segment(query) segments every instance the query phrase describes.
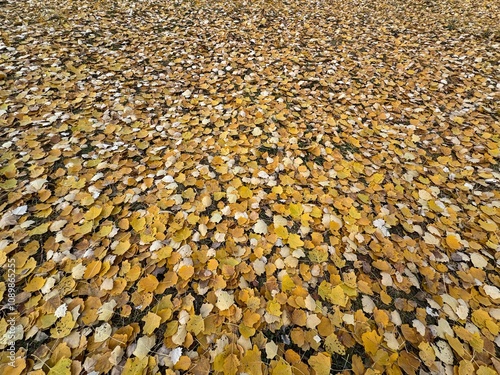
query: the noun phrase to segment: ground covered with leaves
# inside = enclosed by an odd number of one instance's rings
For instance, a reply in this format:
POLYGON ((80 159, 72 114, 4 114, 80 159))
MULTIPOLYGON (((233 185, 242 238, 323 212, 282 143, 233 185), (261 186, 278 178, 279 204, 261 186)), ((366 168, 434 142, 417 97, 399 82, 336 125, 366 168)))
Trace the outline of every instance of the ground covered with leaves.
POLYGON ((337 374, 495 374, 500 371, 500 213, 499 4, 497 0, 167 1, 111 1, 3 0, 0 5, 0 264, 2 268, 0 324, 0 372, 7 375, 132 374, 337 374), (15 284, 8 280, 10 265, 15 264, 15 284), (10 343, 15 342, 16 362, 9 358, 10 343), (15 289, 15 303, 6 303, 15 289))

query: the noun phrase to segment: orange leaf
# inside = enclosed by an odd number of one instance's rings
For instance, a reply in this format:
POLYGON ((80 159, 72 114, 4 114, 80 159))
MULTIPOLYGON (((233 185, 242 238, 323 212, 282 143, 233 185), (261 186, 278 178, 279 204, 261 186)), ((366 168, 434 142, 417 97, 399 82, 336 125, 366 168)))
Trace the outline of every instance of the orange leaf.
POLYGON ((178 271, 178 275, 184 280, 188 280, 193 276, 194 272, 194 267, 190 265, 183 265, 178 271))
POLYGON ((450 235, 447 235, 446 239, 445 239, 448 246, 453 250, 457 250, 461 248, 462 246, 462 245, 459 240, 459 239, 456 235, 452 234, 448 234, 450 235))
POLYGON ((155 276, 150 274, 138 281, 138 291, 151 292, 152 292, 156 289, 159 284, 159 282, 155 276))

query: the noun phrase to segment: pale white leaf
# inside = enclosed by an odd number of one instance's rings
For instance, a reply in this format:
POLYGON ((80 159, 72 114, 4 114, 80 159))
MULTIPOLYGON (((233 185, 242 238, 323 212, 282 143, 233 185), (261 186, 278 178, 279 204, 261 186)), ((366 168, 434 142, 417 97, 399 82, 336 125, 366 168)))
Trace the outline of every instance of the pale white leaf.
POLYGON ((362 296, 362 301, 363 311, 367 313, 371 314, 376 306, 374 302, 369 296, 365 295, 362 296))
POLYGON ((110 324, 108 323, 103 323, 102 325, 96 328, 94 336, 94 341, 97 342, 102 342, 108 339, 110 336, 112 332, 112 328, 110 324))
POLYGON ((155 336, 142 336, 142 337, 138 339, 137 345, 133 353, 136 357, 140 359, 144 359, 148 354, 155 344, 156 341, 155 336))
POLYGON ((475 268, 476 267, 482 269, 486 267, 488 264, 488 263, 487 259, 480 254, 478 253, 472 253, 470 256, 470 258, 475 268))
POLYGON ((268 342, 265 346, 266 354, 267 359, 272 359, 277 355, 278 351, 278 345, 271 341, 272 342, 268 342))
POLYGON ((54 314, 57 318, 61 318, 65 316, 67 311, 67 307, 66 303, 62 303, 55 311, 54 314))
POLYGON ((431 344, 437 357, 444 363, 448 365, 453 365, 454 361, 454 357, 453 352, 451 348, 447 342, 440 340, 435 344, 431 344))
POLYGON ((12 210, 12 214, 19 216, 24 215, 27 211, 27 205, 25 205, 17 207, 12 210))
POLYGON ((485 292, 490 298, 495 299, 500 299, 500 290, 498 287, 489 285, 484 285, 483 288, 485 292))
POLYGON ((182 348, 180 347, 176 347, 178 348, 172 349, 172 351, 168 355, 174 366, 177 363, 182 355, 182 348))
POLYGON ((217 301, 215 304, 218 309, 222 311, 227 310, 234 304, 234 295, 222 290, 217 290, 215 293, 217 297, 217 301))
POLYGON ((267 234, 268 232, 268 227, 264 220, 258 220, 253 227, 254 232, 258 234, 267 234))

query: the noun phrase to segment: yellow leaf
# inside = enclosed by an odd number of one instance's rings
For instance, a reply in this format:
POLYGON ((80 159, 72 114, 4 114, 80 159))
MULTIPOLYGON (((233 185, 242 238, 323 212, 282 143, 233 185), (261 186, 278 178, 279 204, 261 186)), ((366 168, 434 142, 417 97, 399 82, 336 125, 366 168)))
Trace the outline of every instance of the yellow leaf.
POLYGON ((143 317, 142 321, 146 322, 145 323, 143 330, 144 333, 149 336, 150 335, 159 327, 161 321, 161 317, 154 313, 150 312, 145 316, 143 317))
POLYGON ((143 374, 148 364, 148 357, 143 357, 145 358, 128 358, 122 370, 121 375, 136 375, 143 374))
POLYGON ((321 209, 316 206, 315 205, 312 209, 311 213, 310 211, 310 216, 313 218, 321 218, 323 215, 323 213, 321 209))
POLYGON ((25 286, 23 290, 27 292, 34 292, 39 290, 42 288, 46 281, 43 277, 37 276, 31 279, 29 283, 25 286))
POLYGON ((481 205, 483 206, 480 206, 481 211, 482 211, 486 214, 490 216, 493 216, 497 214, 497 208, 491 206, 487 206, 481 205))
POLYGON ((421 342, 418 347, 420 350, 419 355, 423 362, 427 367, 431 367, 434 363, 436 359, 435 353, 433 348, 431 347, 429 343, 425 342, 421 342))
POLYGON ((188 332, 192 332, 196 335, 204 331, 205 327, 204 323, 204 319, 199 315, 191 315, 190 319, 188 322, 186 327, 188 332))
POLYGON ((322 247, 316 247, 316 248, 308 252, 308 258, 314 263, 320 263, 325 262, 328 258, 328 252, 326 248, 322 247))
POLYGON ((248 326, 242 323, 241 323, 238 328, 239 328, 239 331, 242 336, 248 339, 249 338, 255 335, 256 331, 256 329, 252 327, 248 327, 248 326))
POLYGON ((347 298, 345 295, 344 291, 340 285, 337 285, 336 287, 332 289, 328 296, 331 303, 337 305, 341 305, 339 306, 345 307, 347 303, 347 298))
POLYGON ((130 240, 126 240, 122 242, 119 242, 115 248, 114 247, 113 253, 117 255, 122 255, 129 249, 131 245, 129 241, 130 240))
POLYGON ((355 172, 360 173, 362 173, 364 170, 364 165, 358 162, 354 162, 352 166, 352 168, 355 172))
POLYGON ((94 199, 89 193, 83 195, 81 200, 80 201, 81 205, 88 206, 94 203, 95 200, 94 199))
POLYGON ((258 322, 261 318, 260 314, 248 310, 244 312, 243 319, 243 323, 249 327, 254 326, 254 324, 258 322))
POLYGON ((188 280, 193 276, 194 272, 194 267, 190 265, 183 265, 178 271, 178 276, 179 276, 184 280, 188 280))
POLYGON ((376 173, 371 176, 371 181, 375 183, 376 184, 380 184, 384 179, 384 175, 381 173, 376 173))
POLYGON ((346 349, 344 345, 339 341, 337 335, 333 333, 326 337, 324 344, 325 349, 331 354, 335 354, 344 355, 346 354, 346 349))
POLYGON ((94 206, 89 209, 84 216, 84 219, 88 221, 96 218, 100 215, 102 211, 102 207, 96 206, 94 206))
POLYGON ((361 193, 357 195, 360 200, 364 203, 368 203, 370 200, 370 196, 365 194, 361 194, 361 193))
POLYGON ((140 218, 135 218, 129 221, 129 222, 133 229, 137 232, 141 232, 145 229, 146 219, 143 217, 140 218))
POLYGON ((87 265, 87 266, 83 276, 84 279, 90 279, 96 275, 98 274, 101 269, 103 263, 99 260, 95 260, 91 262, 87 265))
MULTIPOLYGON (((490 320, 491 318, 488 312, 484 310, 480 309, 475 309, 472 314, 472 322, 476 325, 481 328, 485 327, 486 323, 486 321, 490 320)), ((483 288, 484 288, 488 287, 487 286, 486 284, 483 288)))
POLYGON ((331 215, 330 218, 329 229, 333 232, 338 231, 343 225, 343 223, 341 219, 335 216, 331 215))
POLYGON ((352 272, 344 273, 343 276, 343 280, 345 285, 351 288, 356 288, 357 286, 356 279, 356 275, 354 271, 350 271, 352 272))
POLYGON ((14 178, 17 172, 17 169, 14 163, 15 162, 12 162, 5 167, 1 169, 0 170, 0 174, 3 174, 7 179, 12 178, 14 178))
POLYGON ((102 238, 107 236, 111 233, 113 229, 113 225, 104 225, 103 227, 102 225, 97 235, 102 238))
POLYGON ((492 149, 488 149, 487 151, 491 156, 495 157, 499 157, 500 155, 500 148, 496 148, 492 149))
POLYGON ((324 353, 318 353, 318 354, 309 358, 308 363, 315 372, 316 375, 328 375, 330 374, 331 366, 331 357, 328 355, 324 353))
POLYGON ((51 368, 47 374, 48 375, 71 375, 71 368, 72 360, 69 358, 62 358, 51 368))
POLYGON ((480 368, 477 370, 476 375, 498 375, 498 373, 493 369, 489 367, 483 365, 478 367, 480 368))
POLYGON ((292 369, 290 365, 281 358, 280 359, 276 364, 271 370, 271 375, 292 375, 292 369))
POLYGON ((275 116, 277 120, 281 121, 285 121, 286 119, 286 118, 283 112, 281 112, 275 116))
POLYGON ((174 241, 179 242, 183 242, 181 241, 185 240, 191 236, 192 232, 192 230, 186 227, 185 227, 178 231, 177 231, 173 237, 174 241))
POLYGON ((200 216, 196 215, 192 213, 190 214, 189 214, 187 218, 187 222, 192 225, 194 225, 199 222, 200 216))
POLYGON ((498 227, 496 223, 490 220, 487 221, 479 220, 479 224, 481 225, 481 228, 489 232, 496 232, 498 229, 498 227))
POLYGON ((246 198, 250 198, 254 195, 253 194, 252 190, 245 186, 240 186, 240 188, 238 190, 240 197, 246 199, 246 198))
POLYGON ((236 375, 238 372, 238 368, 240 364, 239 357, 235 354, 230 354, 225 358, 223 366, 223 371, 224 375, 236 375))
POLYGON ((161 260, 166 259, 170 257, 173 251, 173 248, 169 246, 164 246, 166 247, 163 247, 156 252, 156 254, 158 258, 158 260, 161 260))
POLYGON ((39 320, 38 328, 43 329, 45 329, 49 327, 57 321, 57 317, 53 314, 48 314, 41 316, 39 320))
POLYGON ((375 308, 373 312, 375 322, 379 324, 379 326, 384 327, 386 327, 389 323, 389 317, 387 312, 386 314, 386 311, 375 308))
POLYGON ((323 298, 325 300, 327 300, 331 291, 332 287, 332 285, 328 282, 325 280, 323 280, 319 286, 318 288, 318 292, 319 296, 323 298))
POLYGON ((49 227, 51 224, 51 222, 47 222, 49 223, 45 223, 41 224, 30 231, 29 234, 30 236, 39 235, 43 234, 47 232, 49 227))
POLYGON ((9 179, 4 182, 0 183, 0 188, 7 190, 11 190, 15 188, 17 185, 17 180, 15 179, 9 179))
POLYGON ((351 206, 349 210, 349 214, 352 218, 356 219, 360 219, 361 218, 361 214, 358 211, 354 206, 351 206))
POLYGON ((435 200, 430 200, 427 202, 429 207, 432 211, 437 212, 439 213, 443 211, 443 208, 437 204, 435 200))
POLYGON ((304 242, 303 242, 298 234, 289 234, 288 240, 288 244, 292 249, 296 249, 302 247, 304 244, 304 242))
POLYGON ((471 340, 469 342, 470 346, 477 352, 480 353, 483 351, 484 347, 484 341, 481 337, 481 336, 479 332, 474 332, 476 333, 472 334, 471 340))
POLYGON ((288 229, 285 227, 281 226, 277 226, 276 228, 275 226, 275 231, 276 235, 283 239, 288 239, 289 235, 288 233, 288 229))
POLYGON ((214 359, 213 364, 213 369, 218 372, 223 372, 223 368, 225 359, 227 355, 227 353, 225 352, 221 352, 223 353, 219 353, 214 359))
POLYGON ((281 309, 281 305, 276 301, 268 301, 266 310, 272 315, 277 316, 281 316, 282 313, 281 309))
POLYGON ((152 292, 158 287, 159 283, 158 279, 153 275, 149 274, 141 279, 138 283, 138 291, 151 292, 152 292))
POLYGON ((461 360, 459 365, 458 372, 459 375, 470 375, 474 374, 474 366, 472 363, 472 362, 465 360, 461 360))
POLYGON ((282 283, 282 290, 286 292, 289 291, 293 290, 296 287, 294 282, 287 273, 283 276, 282 283))
MULTIPOLYGON (((241 371, 250 375, 263 375, 262 369, 261 352, 258 347, 254 344, 253 348, 246 351, 241 361, 242 368, 241 371)), ((284 372, 275 373, 280 375, 284 374, 288 374, 286 371, 284 372)), ((288 375, 292 375, 291 368, 288 375)))
POLYGON ((303 208, 302 204, 298 203, 296 204, 292 203, 289 205, 290 215, 292 218, 299 219, 303 212, 303 208))
POLYGON ((461 248, 462 246, 460 242, 459 243, 459 239, 457 236, 453 234, 448 234, 450 235, 447 235, 446 239, 445 239, 448 246, 453 250, 457 250, 461 248))
POLYGON ((379 349, 382 338, 383 337, 379 336, 375 330, 367 332, 366 332, 362 334, 362 339, 364 347, 367 353, 374 355, 377 351, 379 349))
POLYGON ((87 221, 84 223, 76 228, 76 233, 82 234, 83 235, 91 232, 93 227, 93 222, 91 221, 87 221))
POLYGON ((52 339, 53 338, 63 338, 69 335, 74 327, 76 323, 73 319, 72 314, 68 311, 65 316, 61 318, 54 328, 50 330, 52 339))
MULTIPOLYGON (((2 375, 19 375, 23 374, 26 367, 26 361, 24 358, 20 357, 16 357, 12 364, 8 362, 3 362, 5 363, 0 364, 0 370, 2 373, 2 375)), ((30 375, 45 375, 45 372, 41 370, 36 371, 32 370, 33 371, 29 371, 30 375)))
POLYGON ((449 344, 461 358, 464 358, 466 354, 463 344, 460 340, 446 333, 445 336, 449 344))

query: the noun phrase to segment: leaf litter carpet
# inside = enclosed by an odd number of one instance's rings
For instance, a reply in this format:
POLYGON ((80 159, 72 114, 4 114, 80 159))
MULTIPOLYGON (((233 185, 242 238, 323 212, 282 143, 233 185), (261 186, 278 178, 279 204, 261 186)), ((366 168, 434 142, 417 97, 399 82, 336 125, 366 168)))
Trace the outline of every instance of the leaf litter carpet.
POLYGON ((2 374, 252 374, 495 374, 500 372, 500 215, 499 2, 491 0, 285 1, 2 1, 0 5, 0 275, 0 370, 2 374))

